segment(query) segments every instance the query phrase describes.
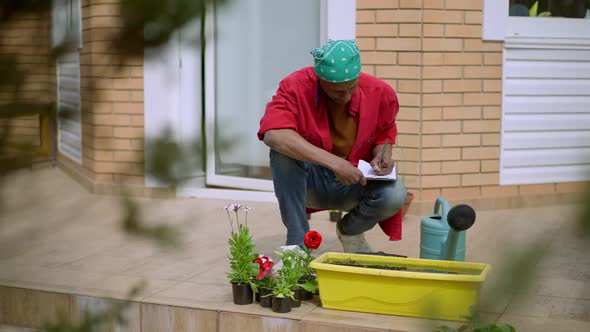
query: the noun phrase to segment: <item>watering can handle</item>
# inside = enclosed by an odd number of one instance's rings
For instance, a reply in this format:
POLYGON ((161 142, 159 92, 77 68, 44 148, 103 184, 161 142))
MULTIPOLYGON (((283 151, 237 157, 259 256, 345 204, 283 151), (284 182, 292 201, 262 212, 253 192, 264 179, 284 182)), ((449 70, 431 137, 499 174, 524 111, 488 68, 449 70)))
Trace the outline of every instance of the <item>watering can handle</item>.
POLYGON ((440 214, 441 216, 441 220, 442 220, 446 221, 447 215, 450 209, 451 208, 449 202, 441 196, 439 196, 436 201, 435 203, 434 210, 434 214, 438 214, 438 213, 442 205, 442 210, 440 214))

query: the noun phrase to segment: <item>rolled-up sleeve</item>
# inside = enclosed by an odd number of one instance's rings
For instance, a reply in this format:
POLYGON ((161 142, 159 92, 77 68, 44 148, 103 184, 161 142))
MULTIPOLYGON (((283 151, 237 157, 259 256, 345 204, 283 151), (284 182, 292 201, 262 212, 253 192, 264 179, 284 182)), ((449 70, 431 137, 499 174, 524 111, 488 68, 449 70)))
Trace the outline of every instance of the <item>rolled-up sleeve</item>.
POLYGON ((298 113, 297 100, 293 91, 290 87, 290 83, 282 80, 276 93, 266 107, 265 113, 260 121, 260 127, 257 135, 259 140, 263 140, 266 131, 274 129, 292 129, 297 131, 297 117, 298 113))
POLYGON ((378 122, 376 132, 375 145, 385 144, 386 139, 391 144, 395 143, 397 134, 396 117, 399 111, 399 105, 397 96, 392 88, 385 90, 384 94, 381 100, 379 111, 378 122))

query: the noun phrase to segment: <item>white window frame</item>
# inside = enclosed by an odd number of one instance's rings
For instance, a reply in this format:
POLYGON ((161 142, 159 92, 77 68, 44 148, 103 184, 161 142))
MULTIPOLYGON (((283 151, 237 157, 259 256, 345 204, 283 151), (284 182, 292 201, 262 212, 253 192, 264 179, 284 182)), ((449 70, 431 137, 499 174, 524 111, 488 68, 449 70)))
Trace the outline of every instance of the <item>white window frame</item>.
MULTIPOLYGON (((272 180, 257 179, 216 174, 216 168, 215 145, 214 139, 215 135, 215 48, 212 44, 206 49, 205 60, 207 64, 205 71, 205 109, 207 144, 207 160, 206 181, 207 185, 218 186, 229 188, 243 189, 265 191, 274 191, 272 180)), ((321 0, 320 7, 320 40, 322 43, 329 38, 334 39, 355 39, 356 15, 356 0, 321 0)), ((207 18, 207 35, 211 37, 214 27, 214 15, 209 14, 207 18)))
MULTIPOLYGON (((60 46, 69 39, 74 39, 75 43, 76 49, 67 49, 66 53, 74 54, 77 60, 78 68, 78 74, 77 81, 79 90, 81 89, 80 82, 81 82, 80 71, 80 51, 83 46, 82 7, 81 0, 54 0, 52 4, 52 26, 51 43, 52 49, 60 46), (56 28, 60 23, 58 17, 65 13, 66 19, 71 20, 73 15, 77 22, 70 21, 74 26, 77 25, 76 31, 72 31, 72 26, 67 26, 64 31, 56 28)), ((81 95, 78 95, 80 118, 77 130, 78 137, 80 138, 80 145, 75 147, 79 150, 79 156, 75 155, 75 152, 70 152, 70 149, 62 145, 62 137, 63 133, 59 130, 61 121, 59 115, 59 107, 57 119, 58 124, 57 135, 57 148, 59 153, 67 157, 73 161, 81 165, 83 158, 82 128, 81 117, 81 95)), ((56 59, 56 64, 57 98, 58 106, 61 99, 60 88, 60 70, 59 59, 56 59)))
POLYGON ((83 47, 82 18, 82 11, 81 0, 53 0, 52 15, 52 37, 51 44, 53 48, 58 46, 69 38, 76 38, 78 50, 83 47), (66 27, 65 31, 54 28, 59 23, 56 18, 60 16, 60 12, 65 13, 72 10, 77 11, 77 13, 70 12, 70 14, 77 14, 77 22, 78 28, 76 32, 72 31, 70 26, 66 27))
POLYGON ((570 18, 544 17, 511 17, 508 15, 509 7, 509 0, 484 0, 483 15, 482 40, 499 41, 504 41, 506 37, 545 38, 549 39, 554 38, 564 38, 579 39, 590 38, 590 20, 586 19, 570 18))

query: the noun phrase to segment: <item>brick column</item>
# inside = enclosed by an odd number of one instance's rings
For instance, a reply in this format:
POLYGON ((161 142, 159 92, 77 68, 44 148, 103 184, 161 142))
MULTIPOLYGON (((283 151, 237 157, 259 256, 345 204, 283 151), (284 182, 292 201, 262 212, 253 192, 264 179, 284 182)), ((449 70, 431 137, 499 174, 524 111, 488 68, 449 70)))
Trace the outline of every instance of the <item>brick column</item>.
POLYGON ((97 189, 100 184, 137 186, 141 193, 144 181, 144 132, 143 99, 143 58, 119 64, 118 56, 109 45, 113 34, 121 28, 119 0, 85 0, 83 4, 82 12, 83 18, 83 48, 81 54, 81 74, 83 117, 83 173, 97 189))
POLYGON ((482 42, 482 12, 483 0, 468 1, 462 0, 448 0, 444 1, 425 1, 423 24, 423 121, 422 154, 423 169, 422 178, 423 198, 431 199, 441 194, 448 199, 474 197, 482 196, 482 186, 497 186, 499 181, 498 170, 499 162, 501 86, 502 68, 502 42, 482 42))
POLYGON ((420 71, 421 57, 420 22, 421 18, 420 1, 392 0, 357 0, 357 41, 361 50, 361 55, 364 71, 380 78, 387 82, 396 90, 400 103, 400 111, 397 118, 398 132, 397 144, 394 153, 394 157, 397 161, 398 172, 403 178, 408 188, 419 196, 419 173, 420 123, 420 71))

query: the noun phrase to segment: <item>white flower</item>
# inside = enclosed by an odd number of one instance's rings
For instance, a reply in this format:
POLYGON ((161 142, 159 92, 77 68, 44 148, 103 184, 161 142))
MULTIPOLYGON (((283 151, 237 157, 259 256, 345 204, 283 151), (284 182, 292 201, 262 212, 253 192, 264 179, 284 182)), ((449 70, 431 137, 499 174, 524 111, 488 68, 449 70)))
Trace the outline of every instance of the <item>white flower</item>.
POLYGON ((244 211, 245 211, 245 224, 247 228, 248 226, 248 212, 252 210, 253 210, 253 208, 245 206, 241 209, 244 211))
POLYGON ((235 203, 231 204, 230 204, 224 207, 227 212, 227 215, 229 220, 232 233, 234 232, 233 221, 232 217, 230 215, 230 211, 234 211, 236 216, 236 224, 238 225, 238 229, 240 224, 239 222, 238 209, 239 211, 242 206, 242 205, 235 203))
POLYGON ((234 203, 235 204, 230 204, 226 206, 225 205, 225 210, 230 211, 232 211, 237 212, 242 206, 240 204, 234 203))

